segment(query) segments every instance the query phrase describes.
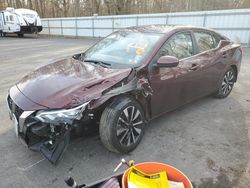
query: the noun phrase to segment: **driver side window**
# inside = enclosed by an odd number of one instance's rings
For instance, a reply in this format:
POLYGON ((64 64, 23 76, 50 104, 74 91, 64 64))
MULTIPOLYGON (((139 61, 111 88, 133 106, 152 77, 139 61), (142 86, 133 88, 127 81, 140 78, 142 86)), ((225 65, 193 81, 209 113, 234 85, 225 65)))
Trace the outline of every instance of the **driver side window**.
POLYGON ((193 45, 192 41, 191 34, 187 33, 179 33, 177 34, 176 34, 167 41, 163 46, 160 51, 160 56, 165 56, 167 55, 176 57, 179 59, 181 59, 189 57, 193 55, 193 45))

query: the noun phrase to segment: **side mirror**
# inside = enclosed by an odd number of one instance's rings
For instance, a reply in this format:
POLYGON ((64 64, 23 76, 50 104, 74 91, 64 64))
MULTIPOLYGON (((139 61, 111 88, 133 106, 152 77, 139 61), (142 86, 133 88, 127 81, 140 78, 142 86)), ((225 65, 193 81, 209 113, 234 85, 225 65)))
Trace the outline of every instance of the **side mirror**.
POLYGON ((176 57, 172 56, 163 56, 159 58, 157 62, 157 67, 176 67, 179 63, 179 61, 176 57))
POLYGON ((80 53, 78 54, 74 54, 72 57, 77 60, 83 61, 85 54, 86 53, 80 53))

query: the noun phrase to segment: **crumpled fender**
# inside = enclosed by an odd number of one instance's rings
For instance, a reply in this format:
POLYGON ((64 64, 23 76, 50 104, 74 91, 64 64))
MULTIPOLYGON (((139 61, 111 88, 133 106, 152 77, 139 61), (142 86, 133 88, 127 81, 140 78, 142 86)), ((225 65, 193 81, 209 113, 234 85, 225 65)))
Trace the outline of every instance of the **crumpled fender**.
POLYGON ((135 69, 133 69, 128 77, 123 80, 114 86, 103 91, 101 96, 98 98, 91 101, 88 108, 92 110, 97 108, 99 107, 111 98, 117 96, 124 94, 133 93, 131 94, 136 95, 136 98, 140 95, 144 97, 144 98, 148 98, 149 96, 153 95, 153 91, 150 85, 149 81, 146 77, 142 77, 138 78, 135 69))

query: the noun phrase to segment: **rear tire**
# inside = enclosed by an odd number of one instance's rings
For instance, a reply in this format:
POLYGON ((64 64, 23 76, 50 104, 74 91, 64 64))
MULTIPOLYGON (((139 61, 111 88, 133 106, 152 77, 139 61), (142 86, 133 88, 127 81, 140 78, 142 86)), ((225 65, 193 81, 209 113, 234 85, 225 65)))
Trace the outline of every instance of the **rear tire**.
POLYGON ((129 97, 118 97, 111 102, 104 110, 101 117, 99 131, 101 140, 106 148, 112 152, 121 153, 126 153, 130 152, 135 149, 141 140, 143 136, 145 129, 145 118, 144 113, 139 103, 135 100, 129 97))
POLYGON ((223 77, 221 81, 220 80, 220 85, 218 90, 215 94, 214 96, 217 98, 224 98, 228 96, 231 92, 233 88, 234 84, 236 80, 236 76, 237 76, 235 71, 231 66, 226 72, 223 77))

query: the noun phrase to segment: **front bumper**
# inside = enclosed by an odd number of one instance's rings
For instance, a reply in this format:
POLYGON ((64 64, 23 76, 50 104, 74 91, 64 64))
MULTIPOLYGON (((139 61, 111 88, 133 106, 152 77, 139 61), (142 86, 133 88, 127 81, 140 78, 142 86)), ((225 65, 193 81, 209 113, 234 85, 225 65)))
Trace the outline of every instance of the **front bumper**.
POLYGON ((32 150, 38 151, 42 153, 52 164, 56 164, 66 149, 69 143, 71 130, 79 124, 80 120, 76 120, 68 121, 63 122, 54 124, 52 123, 45 123, 40 121, 35 115, 37 115, 37 110, 31 111, 21 109, 13 100, 9 94, 7 100, 7 104, 9 111, 10 117, 13 121, 15 126, 15 131, 20 141, 32 150))
POLYGON ((49 124, 44 124, 35 119, 34 116, 35 111, 26 111, 22 110, 19 106, 15 104, 11 97, 8 94, 7 101, 7 105, 9 110, 10 118, 14 121, 15 129, 16 134, 22 143, 24 144, 32 150, 38 151, 44 155, 52 164, 56 164, 61 157, 63 153, 66 149, 69 143, 70 137, 70 133, 71 129, 66 125, 61 125, 56 132, 54 126, 53 128, 54 132, 51 132, 51 128, 49 124))
POLYGON ((35 123, 35 122, 30 120, 29 117, 35 112, 33 111, 25 111, 23 110, 17 105, 15 103, 8 94, 7 101, 7 105, 9 113, 10 119, 13 121, 16 135, 20 139, 22 143, 28 146, 29 146, 29 140, 27 136, 27 131, 29 127, 35 123))

